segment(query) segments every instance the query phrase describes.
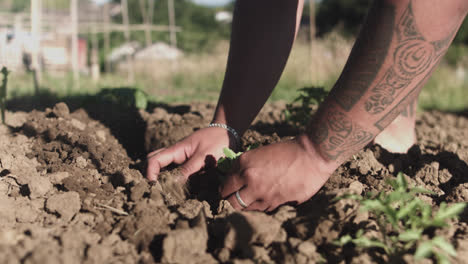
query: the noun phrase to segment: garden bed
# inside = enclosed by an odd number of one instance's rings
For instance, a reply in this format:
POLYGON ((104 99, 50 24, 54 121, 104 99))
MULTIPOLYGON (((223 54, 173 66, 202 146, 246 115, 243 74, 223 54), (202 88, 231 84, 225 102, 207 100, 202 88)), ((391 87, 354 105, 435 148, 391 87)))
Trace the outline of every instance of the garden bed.
MULTIPOLYGON (((157 184, 149 184, 142 175, 145 165, 144 152, 171 145, 197 129, 207 126, 214 109, 214 104, 170 105, 157 105, 150 112, 118 110, 101 105, 84 109, 76 108, 71 112, 66 104, 61 103, 43 111, 7 112, 7 126, 0 126, 0 263, 7 263, 225 263, 313 263, 322 261, 332 263, 384 263, 390 261, 381 249, 360 249, 350 244, 343 247, 337 246, 334 241, 361 228, 368 234, 377 233, 378 226, 372 215, 358 210, 358 202, 351 200, 331 201, 336 197, 347 193, 362 194, 386 189, 385 180, 403 172, 410 184, 426 188, 436 194, 419 196, 436 208, 444 201, 450 204, 468 200, 468 119, 463 113, 455 114, 436 112, 426 112, 418 115, 417 124, 418 143, 405 155, 394 155, 377 146, 370 146, 357 154, 339 168, 321 190, 309 201, 297 207, 285 205, 270 214, 259 212, 235 212, 230 205, 219 197, 217 172, 213 168, 193 176, 186 187, 179 186, 171 180, 178 169, 165 170, 157 184)), ((269 144, 295 135, 297 130, 281 121, 284 104, 276 103, 266 106, 243 139, 244 146, 254 143, 269 144)), ((448 228, 436 232, 454 245, 458 254, 452 263, 466 263, 468 248, 468 213, 467 209, 458 220, 451 220, 448 228)), ((413 256, 409 253, 400 257, 408 263, 414 263, 413 256)))

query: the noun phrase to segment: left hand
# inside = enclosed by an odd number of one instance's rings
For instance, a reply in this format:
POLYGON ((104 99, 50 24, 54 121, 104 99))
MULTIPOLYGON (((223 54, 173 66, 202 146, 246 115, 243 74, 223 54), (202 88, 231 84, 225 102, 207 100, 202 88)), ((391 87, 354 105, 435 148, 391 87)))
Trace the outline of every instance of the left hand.
POLYGON ((222 197, 228 200, 235 209, 242 210, 272 211, 280 205, 289 202, 294 202, 303 203, 311 197, 323 186, 337 166, 337 165, 327 161, 315 150, 314 144, 311 144, 307 136, 303 135, 293 140, 278 143, 258 148, 247 152, 241 155, 238 161, 237 167, 234 172, 227 175, 227 179, 222 188, 221 193, 222 197), (245 208, 240 205, 238 200, 235 194, 238 190, 242 201, 248 206, 245 208))

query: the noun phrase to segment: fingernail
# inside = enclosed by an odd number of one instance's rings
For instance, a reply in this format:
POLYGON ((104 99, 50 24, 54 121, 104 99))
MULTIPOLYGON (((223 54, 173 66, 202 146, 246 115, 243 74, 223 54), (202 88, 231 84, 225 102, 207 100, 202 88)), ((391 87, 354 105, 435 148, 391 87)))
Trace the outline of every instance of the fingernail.
POLYGON ((156 177, 153 175, 151 175, 147 177, 149 181, 151 181, 155 182, 156 181, 156 177))

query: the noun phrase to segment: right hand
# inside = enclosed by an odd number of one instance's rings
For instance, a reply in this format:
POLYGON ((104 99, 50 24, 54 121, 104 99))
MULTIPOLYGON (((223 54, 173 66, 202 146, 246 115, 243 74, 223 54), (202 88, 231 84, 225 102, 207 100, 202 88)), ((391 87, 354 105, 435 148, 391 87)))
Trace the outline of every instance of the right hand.
POLYGON ((151 181, 156 181, 161 169, 173 163, 183 165, 179 168, 184 178, 183 181, 185 181, 193 174, 199 171, 204 167, 207 160, 211 159, 216 162, 223 154, 223 148, 228 147, 233 147, 232 140, 230 142, 230 136, 228 131, 222 128, 214 127, 209 127, 198 130, 186 138, 167 148, 162 148, 152 152, 147 155, 148 162, 147 173, 147 178, 151 181))

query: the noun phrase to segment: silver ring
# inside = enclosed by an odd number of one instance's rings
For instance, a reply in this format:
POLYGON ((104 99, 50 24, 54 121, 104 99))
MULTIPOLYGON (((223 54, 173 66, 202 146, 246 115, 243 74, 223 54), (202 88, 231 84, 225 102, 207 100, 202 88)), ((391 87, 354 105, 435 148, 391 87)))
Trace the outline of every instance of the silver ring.
POLYGON ((239 191, 239 190, 235 192, 235 195, 239 204, 244 208, 247 208, 248 207, 246 203, 244 202, 240 196, 239 191))

